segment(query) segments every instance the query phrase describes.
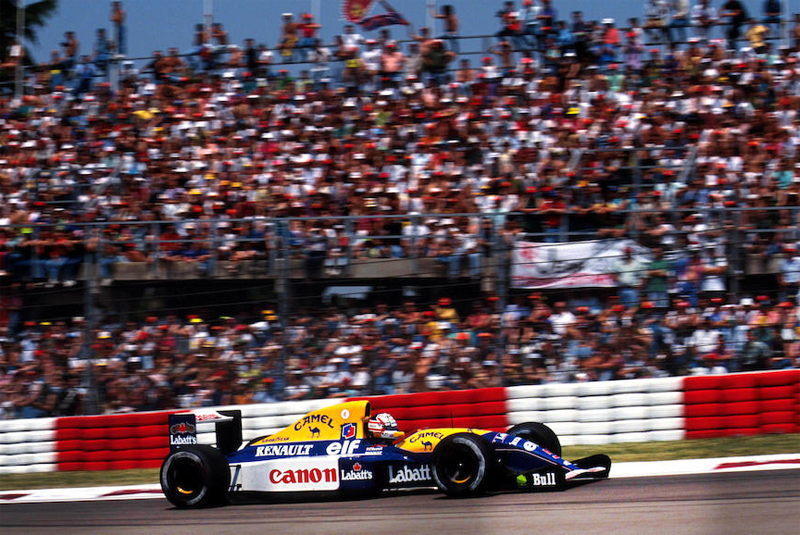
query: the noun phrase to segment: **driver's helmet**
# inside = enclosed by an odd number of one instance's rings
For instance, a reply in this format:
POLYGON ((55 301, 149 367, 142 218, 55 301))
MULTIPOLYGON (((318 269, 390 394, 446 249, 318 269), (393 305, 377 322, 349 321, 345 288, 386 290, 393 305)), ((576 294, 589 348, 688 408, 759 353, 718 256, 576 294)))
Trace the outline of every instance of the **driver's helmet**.
POLYGON ((402 437, 404 433, 400 431, 396 421, 389 413, 379 413, 370 419, 367 426, 370 436, 376 439, 388 441, 392 441, 402 437))

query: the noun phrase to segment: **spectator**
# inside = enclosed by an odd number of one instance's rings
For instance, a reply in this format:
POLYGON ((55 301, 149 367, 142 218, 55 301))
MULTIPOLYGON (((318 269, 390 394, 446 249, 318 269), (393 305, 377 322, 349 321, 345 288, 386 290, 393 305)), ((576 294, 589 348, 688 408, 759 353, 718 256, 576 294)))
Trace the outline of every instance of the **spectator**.
POLYGON ((629 71, 636 71, 641 69, 642 63, 642 56, 644 51, 644 47, 636 31, 632 29, 625 33, 625 42, 622 50, 626 66, 629 71))
POLYGON ((621 44, 621 38, 619 29, 615 27, 614 19, 608 18, 603 20, 604 30, 603 28, 602 43, 600 54, 600 64, 607 64, 615 62, 617 57, 617 51, 621 44))
POLYGON ((369 81, 367 85, 374 88, 373 81, 376 76, 381 70, 381 63, 382 51, 377 46, 377 41, 370 39, 366 39, 366 50, 364 50, 361 56, 366 74, 366 79, 369 81))
POLYGON ((111 57, 111 53, 113 45, 107 37, 105 28, 98 28, 96 31, 96 37, 93 54, 93 61, 100 73, 107 74, 109 61, 111 57))
POLYGON ((8 51, 2 57, 6 57, 6 61, 0 64, 0 70, 7 69, 9 73, 13 73, 17 66, 22 64, 25 54, 25 48, 18 42, 16 38, 12 38, 8 51))
POLYGON ((50 60, 46 66, 49 76, 49 86, 52 91, 55 91, 58 86, 63 87, 66 74, 64 71, 63 60, 58 50, 51 50, 50 60))
POLYGON ((669 262, 664 258, 663 250, 659 247, 653 248, 653 260, 648 264, 646 274, 647 281, 646 286, 647 297, 651 301, 653 306, 659 309, 666 309, 669 304, 668 291, 669 287, 670 267, 669 262))
POLYGON ((221 22, 216 22, 211 24, 211 42, 219 49, 223 50, 229 45, 229 41, 228 34, 221 22))
POLYGON ((749 19, 745 7, 740 0, 726 0, 722 7, 720 17, 728 26, 726 33, 727 44, 728 48, 737 49, 736 43, 741 34, 741 26, 749 19))
POLYGON ((65 32, 63 40, 60 44, 62 49, 63 65, 63 69, 71 73, 72 69, 76 66, 80 45, 73 31, 65 32))
POLYGON ((791 31, 793 46, 795 50, 800 49, 800 13, 795 13, 794 18, 794 25, 791 31))
POLYGON ((555 303, 553 313, 546 319, 551 326, 553 331, 556 335, 563 336, 567 333, 568 329, 575 323, 576 319, 575 315, 566 308, 566 302, 560 301, 555 303))
POLYGON ((428 242, 431 231, 418 217, 414 217, 405 223, 402 230, 403 238, 401 242, 405 255, 409 258, 416 258, 428 256, 428 242))
POLYGON ((513 48, 517 50, 522 50, 527 44, 524 38, 522 25, 519 14, 515 9, 514 1, 505 1, 502 10, 496 14, 500 18, 501 24, 501 29, 496 35, 499 42, 506 42, 513 43, 513 48))
POLYGON ((87 55, 83 55, 79 64, 75 68, 74 74, 77 79, 77 85, 75 89, 75 94, 79 96, 89 92, 93 89, 94 79, 97 75, 97 71, 89 56, 87 55))
POLYGON ((229 50, 229 38, 228 33, 220 22, 215 22, 211 24, 209 41, 211 66, 213 68, 221 64, 225 64, 227 60, 226 54, 229 50))
POLYGON ((361 51, 361 46, 365 43, 365 38, 355 30, 355 26, 351 24, 347 24, 344 28, 344 33, 342 34, 342 38, 345 49, 355 56, 359 56, 361 51))
POLYGON ((38 245, 36 249, 37 259, 36 263, 42 266, 34 271, 43 274, 47 279, 46 287, 51 288, 60 283, 60 278, 62 269, 66 264, 68 260, 67 254, 71 248, 71 242, 59 233, 54 233, 44 232, 38 241, 38 245))
POLYGON ((555 33, 555 41, 559 48, 562 56, 564 56, 569 53, 574 53, 574 42, 572 32, 567 26, 565 21, 558 21, 555 33))
POLYGON ((719 253, 716 247, 709 247, 707 250, 708 255, 702 258, 702 281, 700 285, 700 294, 708 299, 715 297, 723 297, 726 291, 725 281, 725 277, 728 267, 727 261, 724 256, 719 253))
POLYGON ((114 0, 112 4, 110 19, 113 25, 114 31, 114 40, 116 43, 118 53, 125 56, 127 52, 126 29, 125 24, 126 14, 120 1, 114 0))
POLYGON ((669 27, 670 23, 669 18, 670 11, 669 0, 648 0, 645 6, 645 20, 644 27, 650 39, 655 42, 667 43, 670 42, 669 37, 669 27))
POLYGON ((244 42, 242 53, 244 60, 244 66, 249 73, 253 76, 258 76, 259 72, 259 51, 256 46, 253 38, 247 38, 244 42))
POLYGON ((704 359, 703 366, 694 370, 700 370, 704 369, 705 373, 718 374, 723 374, 733 370, 734 362, 733 354, 727 344, 724 336, 720 335, 716 347, 710 352, 705 354, 704 359))
MULTIPOLYGON (((451 259, 451 265, 450 276, 459 275, 461 271, 460 267, 461 259, 466 259, 469 271, 470 278, 474 280, 479 280, 481 273, 481 263, 480 242, 478 234, 478 227, 477 223, 472 223, 466 220, 462 220, 457 227, 453 227, 453 235, 456 245, 454 259, 451 259), (458 262, 458 268, 454 270, 454 262, 458 262)), ((446 223, 454 223, 453 221, 445 219, 446 223)))
POLYGON ((295 47, 298 42, 298 23, 294 22, 292 13, 283 13, 281 30, 278 47, 280 51, 283 63, 295 61, 294 56, 295 47))
POLYGON ((523 0, 519 16, 521 23, 521 30, 526 42, 526 50, 539 50, 539 39, 541 34, 539 17, 542 8, 536 4, 533 0, 523 0))
POLYGON ((180 249, 175 251, 176 255, 166 257, 165 260, 172 262, 177 262, 187 264, 196 264, 196 272, 205 276, 211 275, 210 268, 210 260, 212 257, 208 243, 206 242, 207 236, 203 236, 195 234, 193 224, 187 224, 185 227, 188 233, 180 249))
POLYGON ((800 252, 795 244, 785 244, 784 249, 786 256, 780 260, 778 279, 780 289, 779 296, 779 301, 797 300, 800 296, 798 292, 800 288, 800 252))
POLYGON ((294 370, 289 377, 289 382, 285 389, 285 395, 284 399, 288 401, 293 401, 307 399, 311 392, 310 387, 302 382, 301 374, 304 373, 300 370, 294 370))
POLYGON ((630 246, 626 246, 623 252, 623 257, 615 262, 613 268, 619 299, 623 306, 628 310, 639 306, 639 293, 646 266, 633 255, 633 250, 630 246))
POLYGON ((576 56, 579 62, 586 63, 590 61, 589 46, 589 39, 588 26, 583 19, 582 11, 573 11, 571 28, 576 56))
POLYGON ((770 366, 771 352, 767 344, 761 341, 756 338, 756 329, 751 328, 747 332, 747 340, 741 348, 738 356, 738 360, 740 364, 739 369, 742 371, 752 371, 767 370, 770 366))
POLYGON ((33 257, 34 248, 31 234, 32 229, 26 227, 19 229, 19 234, 8 242, 8 250, 5 257, 5 261, 6 271, 11 275, 11 279, 18 282, 23 282, 30 281, 31 277, 31 261, 33 257))
POLYGON ((209 29, 202 22, 195 25, 193 41, 193 46, 192 57, 197 56, 201 59, 200 69, 207 71, 213 68, 213 57, 211 47, 211 37, 209 29))
POLYGON ((319 278, 323 268, 326 256, 327 245, 327 241, 320 228, 313 226, 307 234, 305 245, 308 251, 306 258, 306 275, 309 280, 319 278))
POLYGON ((546 40, 555 29, 555 24, 558 18, 556 9, 552 4, 552 0, 542 0, 542 5, 537 17, 539 20, 539 34, 541 37, 538 50, 543 51, 544 47, 543 45, 546 40))
POLYGON ((713 26, 717 24, 717 11, 711 4, 711 0, 701 0, 692 7, 690 14, 692 24, 696 29, 695 36, 706 40, 710 39, 713 26))
POLYGON ((712 326, 710 317, 704 316, 688 341, 688 345, 693 349, 694 359, 694 363, 693 367, 703 367, 705 366, 708 355, 717 349, 720 342, 720 332, 712 326))
POLYGON ((304 60, 308 61, 310 52, 316 45, 318 40, 317 33, 321 27, 321 25, 315 22, 313 16, 309 13, 304 13, 302 16, 302 22, 297 24, 297 31, 299 32, 300 36, 297 46, 301 51, 304 60))
POLYGON ((459 51, 459 20, 456 15, 454 7, 450 4, 446 4, 441 7, 440 12, 431 11, 431 15, 435 18, 443 21, 444 28, 444 32, 439 39, 448 41, 450 45, 450 50, 458 55, 459 51))
MULTIPOLYGON (((266 45, 260 44, 258 47, 257 63, 256 78, 272 78, 273 74, 271 70, 271 67, 274 61, 274 54, 266 45)), ((310 61, 316 63, 322 63, 321 56, 322 58, 321 51, 317 50, 314 57, 309 58, 310 61)))
POLYGON ((405 60, 405 56, 398 48, 396 43, 392 42, 387 42, 381 55, 381 76, 387 78, 389 82, 397 83, 404 67, 405 60))
POLYGON ((686 29, 690 24, 689 16, 690 16, 690 0, 672 0, 670 3, 671 10, 669 28, 669 43, 674 46, 678 43, 684 43, 687 39, 687 33, 686 29))
POLYGON ((751 49, 757 54, 763 54, 768 50, 766 39, 766 37, 769 33, 769 29, 765 25, 758 22, 754 19, 749 20, 751 27, 747 30, 745 35, 749 42, 751 49))
POLYGON ((455 59, 455 53, 451 51, 446 50, 442 40, 436 39, 431 44, 427 51, 423 56, 423 71, 427 73, 429 82, 437 85, 446 84, 448 79, 447 72, 448 64, 455 59))
POLYGON ((779 36, 781 33, 781 22, 782 8, 780 0, 764 0, 763 7, 763 23, 774 28, 774 31, 770 32, 775 36, 779 36))

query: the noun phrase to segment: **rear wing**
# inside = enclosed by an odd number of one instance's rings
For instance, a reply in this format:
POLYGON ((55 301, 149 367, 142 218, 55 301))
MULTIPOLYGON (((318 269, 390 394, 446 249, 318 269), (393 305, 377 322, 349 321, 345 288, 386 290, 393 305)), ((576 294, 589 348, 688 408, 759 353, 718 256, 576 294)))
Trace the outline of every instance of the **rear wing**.
POLYGON ((197 433, 198 424, 214 423, 217 448, 227 455, 239 449, 242 443, 242 419, 240 410, 226 410, 204 411, 199 410, 187 413, 178 413, 170 414, 168 418, 169 442, 171 452, 175 451, 186 445, 198 444, 197 433))

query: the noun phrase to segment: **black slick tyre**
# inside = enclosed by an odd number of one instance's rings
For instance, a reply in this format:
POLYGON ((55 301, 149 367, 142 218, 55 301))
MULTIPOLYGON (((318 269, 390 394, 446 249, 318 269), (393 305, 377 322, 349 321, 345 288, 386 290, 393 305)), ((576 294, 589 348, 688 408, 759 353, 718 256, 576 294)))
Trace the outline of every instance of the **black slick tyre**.
POLYGON ((526 440, 533 442, 546 449, 557 456, 561 456, 562 450, 558 437, 554 431, 544 424, 536 422, 528 422, 513 426, 506 432, 509 434, 522 437, 526 440))
POLYGON ((212 506, 223 503, 230 483, 230 469, 226 458, 219 450, 207 445, 191 445, 185 446, 169 455, 163 463, 160 472, 160 481, 163 492, 170 503, 179 508, 192 508, 212 506))
POLYGON ((431 462, 432 474, 435 481, 440 490, 451 497, 462 497, 483 494, 491 483, 495 475, 494 462, 490 447, 482 437, 469 433, 458 433, 447 437, 440 442, 433 451, 431 462))

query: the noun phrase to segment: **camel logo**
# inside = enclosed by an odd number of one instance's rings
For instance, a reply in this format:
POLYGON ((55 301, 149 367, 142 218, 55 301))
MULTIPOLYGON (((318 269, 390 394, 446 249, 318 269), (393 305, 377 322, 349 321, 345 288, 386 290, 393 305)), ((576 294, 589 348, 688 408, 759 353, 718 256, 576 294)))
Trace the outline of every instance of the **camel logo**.
POLYGON ((304 427, 313 425, 315 427, 309 427, 312 432, 312 437, 315 429, 317 437, 320 434, 319 427, 326 426, 330 429, 334 429, 334 423, 330 416, 323 414, 313 414, 305 416, 294 425, 294 431, 299 431, 304 427))
POLYGON ((424 431, 413 434, 409 439, 408 442, 412 444, 419 442, 424 446, 425 451, 432 448, 432 440, 440 441, 444 438, 444 434, 440 432, 436 431, 424 431), (427 439, 429 440, 422 440, 427 439))
POLYGON ((319 438, 320 434, 320 429, 317 427, 310 427, 309 430, 311 433, 311 438, 319 438))

